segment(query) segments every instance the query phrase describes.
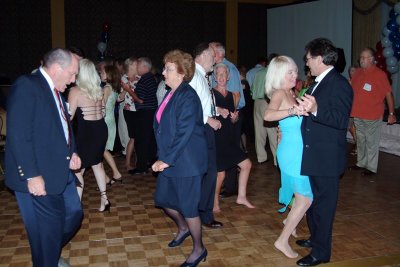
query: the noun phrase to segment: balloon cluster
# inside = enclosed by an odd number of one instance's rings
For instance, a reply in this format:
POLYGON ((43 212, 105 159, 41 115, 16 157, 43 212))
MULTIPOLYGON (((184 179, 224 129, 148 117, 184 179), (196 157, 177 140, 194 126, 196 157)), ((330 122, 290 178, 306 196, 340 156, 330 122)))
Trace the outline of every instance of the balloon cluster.
POLYGON ((105 57, 107 53, 106 53, 108 42, 109 44, 110 36, 110 32, 109 34, 110 27, 108 23, 109 22, 104 22, 103 25, 103 31, 101 34, 100 42, 97 44, 97 48, 99 52, 99 60, 104 60, 105 57))
POLYGON ((393 74, 399 71, 400 49, 400 34, 399 30, 400 24, 400 3, 397 3, 391 10, 389 14, 389 20, 382 30, 382 37, 381 41, 376 44, 376 50, 375 58, 377 62, 377 66, 389 74, 393 74))

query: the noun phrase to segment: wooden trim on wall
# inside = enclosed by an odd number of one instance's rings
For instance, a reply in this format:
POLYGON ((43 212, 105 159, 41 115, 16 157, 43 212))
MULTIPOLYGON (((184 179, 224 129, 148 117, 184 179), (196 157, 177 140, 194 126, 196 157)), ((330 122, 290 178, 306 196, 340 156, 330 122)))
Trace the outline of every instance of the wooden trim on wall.
POLYGON ((65 19, 64 4, 64 0, 51 0, 51 21, 52 43, 52 47, 54 48, 56 47, 65 48, 65 19))

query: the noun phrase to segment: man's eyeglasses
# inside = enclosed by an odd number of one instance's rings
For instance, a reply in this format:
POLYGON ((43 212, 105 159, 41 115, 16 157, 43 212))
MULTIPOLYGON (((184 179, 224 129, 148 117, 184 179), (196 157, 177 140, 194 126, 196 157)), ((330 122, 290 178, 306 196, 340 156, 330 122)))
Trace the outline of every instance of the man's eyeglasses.
POLYGON ((310 59, 314 59, 316 57, 312 56, 310 57, 306 57, 305 61, 307 64, 310 59))

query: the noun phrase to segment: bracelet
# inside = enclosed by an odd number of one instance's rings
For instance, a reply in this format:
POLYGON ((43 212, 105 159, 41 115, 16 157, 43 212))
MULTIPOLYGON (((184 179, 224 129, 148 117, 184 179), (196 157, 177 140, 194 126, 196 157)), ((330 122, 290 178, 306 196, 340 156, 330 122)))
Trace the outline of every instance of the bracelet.
POLYGON ((389 115, 394 115, 394 112, 390 112, 389 115))

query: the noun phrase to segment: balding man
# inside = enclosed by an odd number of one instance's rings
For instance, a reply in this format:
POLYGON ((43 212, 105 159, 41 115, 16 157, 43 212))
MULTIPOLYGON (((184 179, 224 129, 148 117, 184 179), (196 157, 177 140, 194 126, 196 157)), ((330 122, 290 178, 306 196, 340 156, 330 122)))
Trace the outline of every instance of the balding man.
POLYGON ((78 60, 71 52, 63 49, 55 49, 44 55, 44 63, 35 74, 24 75, 17 79, 11 89, 8 101, 8 117, 6 161, 7 169, 5 183, 15 194, 28 236, 31 249, 33 267, 70 266, 63 259, 59 261, 62 248, 72 237, 80 226, 83 216, 80 200, 77 192, 73 170, 79 169, 81 164, 80 159, 77 155, 75 144, 70 124, 68 111, 64 101, 60 95, 70 83, 74 82, 79 69, 78 60))
POLYGON ((364 48, 360 55, 360 68, 355 72, 352 78, 352 85, 354 92, 354 97, 351 116, 354 117, 354 122, 356 129, 357 151, 357 163, 349 169, 363 169, 362 175, 373 175, 377 173, 378 160, 379 156, 379 147, 383 114, 385 105, 385 98, 387 103, 389 112, 388 119, 388 124, 392 124, 396 122, 396 117, 394 113, 394 102, 391 87, 387 75, 374 64, 374 51, 370 48, 364 48))
POLYGON ((215 119, 216 113, 216 109, 214 99, 210 90, 208 73, 212 71, 215 62, 214 59, 215 55, 213 49, 206 43, 201 43, 196 46, 193 53, 193 57, 195 58, 195 66, 196 68, 194 76, 191 81, 190 84, 199 96, 202 105, 203 113, 203 120, 205 125, 207 142, 208 142, 208 165, 207 172, 203 178, 200 203, 199 205, 201 222, 205 226, 211 228, 219 228, 224 225, 220 222, 215 220, 213 215, 214 199, 217 175, 215 138, 214 131, 216 131, 222 126, 219 120, 215 119))

